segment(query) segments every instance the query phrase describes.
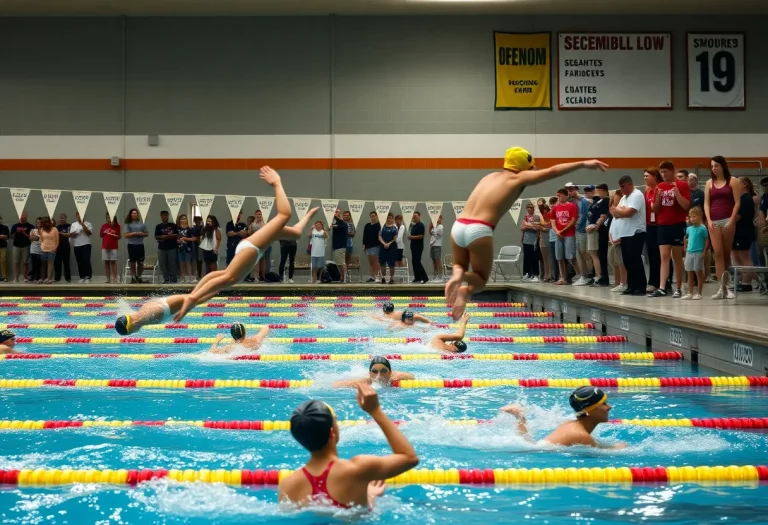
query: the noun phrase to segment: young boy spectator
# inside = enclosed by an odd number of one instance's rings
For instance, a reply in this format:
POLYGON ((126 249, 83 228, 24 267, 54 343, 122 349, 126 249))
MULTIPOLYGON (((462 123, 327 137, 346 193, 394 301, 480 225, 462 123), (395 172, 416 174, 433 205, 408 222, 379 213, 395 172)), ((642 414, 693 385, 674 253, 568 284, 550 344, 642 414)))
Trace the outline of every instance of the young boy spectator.
MULTIPOLYGON (((568 201, 568 190, 564 188, 557 191, 558 202, 554 207, 552 212, 555 218, 553 222, 552 227, 556 235, 555 251, 559 267, 560 277, 556 284, 561 285, 569 284, 566 279, 567 273, 567 269, 566 262, 575 265, 577 250, 575 238, 575 224, 578 218, 579 212, 576 204, 568 201)), ((580 278, 577 283, 582 282, 580 278)), ((586 284, 585 280, 582 285, 586 284)))

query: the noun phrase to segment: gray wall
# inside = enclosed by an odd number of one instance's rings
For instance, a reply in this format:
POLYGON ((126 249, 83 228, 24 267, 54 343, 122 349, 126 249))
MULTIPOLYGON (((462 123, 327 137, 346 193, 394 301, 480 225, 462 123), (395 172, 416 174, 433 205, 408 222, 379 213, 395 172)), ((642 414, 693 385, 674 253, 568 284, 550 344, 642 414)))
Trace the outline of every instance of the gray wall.
MULTIPOLYGON (((0 135, 60 135, 415 134, 478 133, 511 134, 650 133, 768 133, 768 76, 760 67, 768 50, 768 42, 761 37, 766 17, 397 17, 183 18, 0 18, 0 135), (490 55, 492 30, 522 31, 597 30, 671 31, 674 35, 674 111, 493 111, 494 73, 490 55), (686 107, 685 30, 746 31, 748 112, 687 111, 686 107)), ((308 195, 339 198, 409 200, 463 200, 486 170, 283 171, 288 194, 308 195)), ((250 171, 138 171, 82 172, 22 171, 0 173, 2 186, 157 192, 256 193, 250 171)), ((497 233, 497 245, 519 241, 520 233, 507 215, 497 233)), ((602 176, 578 172, 568 179, 577 182, 614 182, 626 172, 617 169, 602 176)), ((16 215, 6 192, 0 192, 0 213, 9 225, 16 215)), ((94 224, 103 216, 103 204, 96 195, 88 212, 94 224)), ((27 208, 32 217, 45 214, 41 198, 33 195, 27 208)), ((551 194, 563 181, 554 181, 532 190, 529 195, 551 194)), ((75 215, 70 196, 64 196, 58 210, 75 215)), ((222 200, 212 210, 221 219, 229 216, 222 200)), ((150 212, 150 226, 163 205, 156 200, 150 212)), ((133 203, 127 195, 120 209, 121 218, 133 203)), ((449 229, 454 215, 446 209, 446 225, 449 229)), ((101 268, 99 254, 94 252, 94 265, 101 268)), ((246 213, 255 208, 246 202, 246 213)))

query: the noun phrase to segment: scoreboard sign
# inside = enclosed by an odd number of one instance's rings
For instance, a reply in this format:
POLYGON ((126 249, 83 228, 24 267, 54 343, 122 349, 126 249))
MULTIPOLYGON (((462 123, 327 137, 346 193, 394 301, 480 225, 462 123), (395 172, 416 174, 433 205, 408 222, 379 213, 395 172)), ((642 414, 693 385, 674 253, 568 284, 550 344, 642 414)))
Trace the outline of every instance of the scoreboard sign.
POLYGON ((558 33, 558 104, 560 109, 621 109, 625 108, 672 109, 672 39, 669 33, 558 33))
POLYGON ((745 33, 721 34, 687 33, 688 90, 688 108, 721 108, 744 109, 746 105, 745 78, 745 33))

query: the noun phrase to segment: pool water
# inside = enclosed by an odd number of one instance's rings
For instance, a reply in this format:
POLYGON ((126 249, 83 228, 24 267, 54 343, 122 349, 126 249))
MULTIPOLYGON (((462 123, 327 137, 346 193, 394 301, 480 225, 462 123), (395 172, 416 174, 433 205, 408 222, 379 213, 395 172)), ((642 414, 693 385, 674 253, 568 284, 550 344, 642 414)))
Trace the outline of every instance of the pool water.
MULTIPOLYGON (((366 376, 367 361, 238 361, 204 354, 209 344, 46 344, 20 344, 24 351, 36 353, 173 353, 169 359, 53 359, 0 361, 0 378, 65 379, 313 379, 311 388, 135 389, 53 387, 0 390, 4 420, 181 420, 288 420, 294 407, 308 398, 320 398, 333 406, 340 420, 365 418, 350 389, 332 389, 333 381, 366 376)), ((550 449, 529 443, 516 434, 514 420, 498 413, 498 408, 513 401, 525 406, 532 433, 537 440, 571 417, 567 388, 492 387, 457 389, 435 388, 381 389, 378 396, 389 417, 407 422, 402 428, 421 458, 420 469, 755 465, 768 463, 766 431, 742 431, 681 427, 652 427, 612 424, 600 425, 594 434, 602 443, 627 442, 626 450, 550 449), (451 424, 456 419, 491 420, 471 427, 451 424)), ((695 523, 765 523, 768 489, 759 485, 728 486, 669 484, 624 486, 498 487, 457 485, 390 487, 366 521, 412 524, 458 522, 468 525, 507 522, 565 523, 582 522, 601 524, 645 521, 672 524, 695 523)), ((0 430, 0 469, 296 469, 308 456, 286 431, 258 432, 181 426, 92 427, 51 430, 0 430)), ((50 488, 0 488, 0 518, 9 524, 246 523, 260 522, 309 524, 347 521, 351 516, 321 516, 310 511, 287 513, 277 507, 275 489, 180 483, 163 478, 131 488, 89 484, 50 488)), ((419 379, 580 378, 718 376, 723 374, 685 361, 501 361, 425 360, 391 361, 395 370, 410 371, 419 379)), ((608 390, 613 419, 635 419, 768 417, 768 389, 735 387, 658 389, 621 387, 608 390)), ((185 320, 208 328, 142 331, 141 337, 215 337, 218 323, 316 323, 323 328, 274 329, 271 337, 429 337, 446 329, 419 328, 391 331, 365 315, 338 317, 338 309, 309 306, 298 321, 203 317, 185 320)), ((431 351, 421 343, 267 343, 260 352, 267 354, 427 354, 431 351)), ((468 353, 642 352, 646 349, 626 343, 576 343, 570 344, 469 343, 468 353)), ((341 427, 340 455, 387 454, 388 446, 376 425, 341 427)), ((111 323, 112 318, 71 316, 83 308, 49 308, 46 313, 2 318, 1 323, 111 323)), ((468 329, 467 336, 601 335, 589 329, 494 330, 468 329)), ((20 337, 115 337, 113 330, 16 328, 20 337)), ((470 312, 527 311, 512 307, 484 307, 470 312)), ((472 322, 537 323, 537 319, 478 320, 472 322)), ((249 312, 244 308, 208 308, 204 311, 249 312)), ((343 310, 374 315, 374 306, 343 310)), ((121 300, 117 310, 124 313, 135 300, 121 300)), ((24 301, 0 311, 25 311, 24 301)))

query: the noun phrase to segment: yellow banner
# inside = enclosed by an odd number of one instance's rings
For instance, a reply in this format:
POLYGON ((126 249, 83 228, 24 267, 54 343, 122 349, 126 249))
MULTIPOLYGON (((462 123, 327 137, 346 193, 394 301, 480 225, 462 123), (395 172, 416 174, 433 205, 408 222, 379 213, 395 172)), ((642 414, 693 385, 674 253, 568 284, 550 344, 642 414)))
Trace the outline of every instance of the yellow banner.
POLYGON ((494 32, 495 50, 495 76, 496 88, 495 109, 551 109, 551 58, 550 33, 539 33, 531 34, 494 32))

